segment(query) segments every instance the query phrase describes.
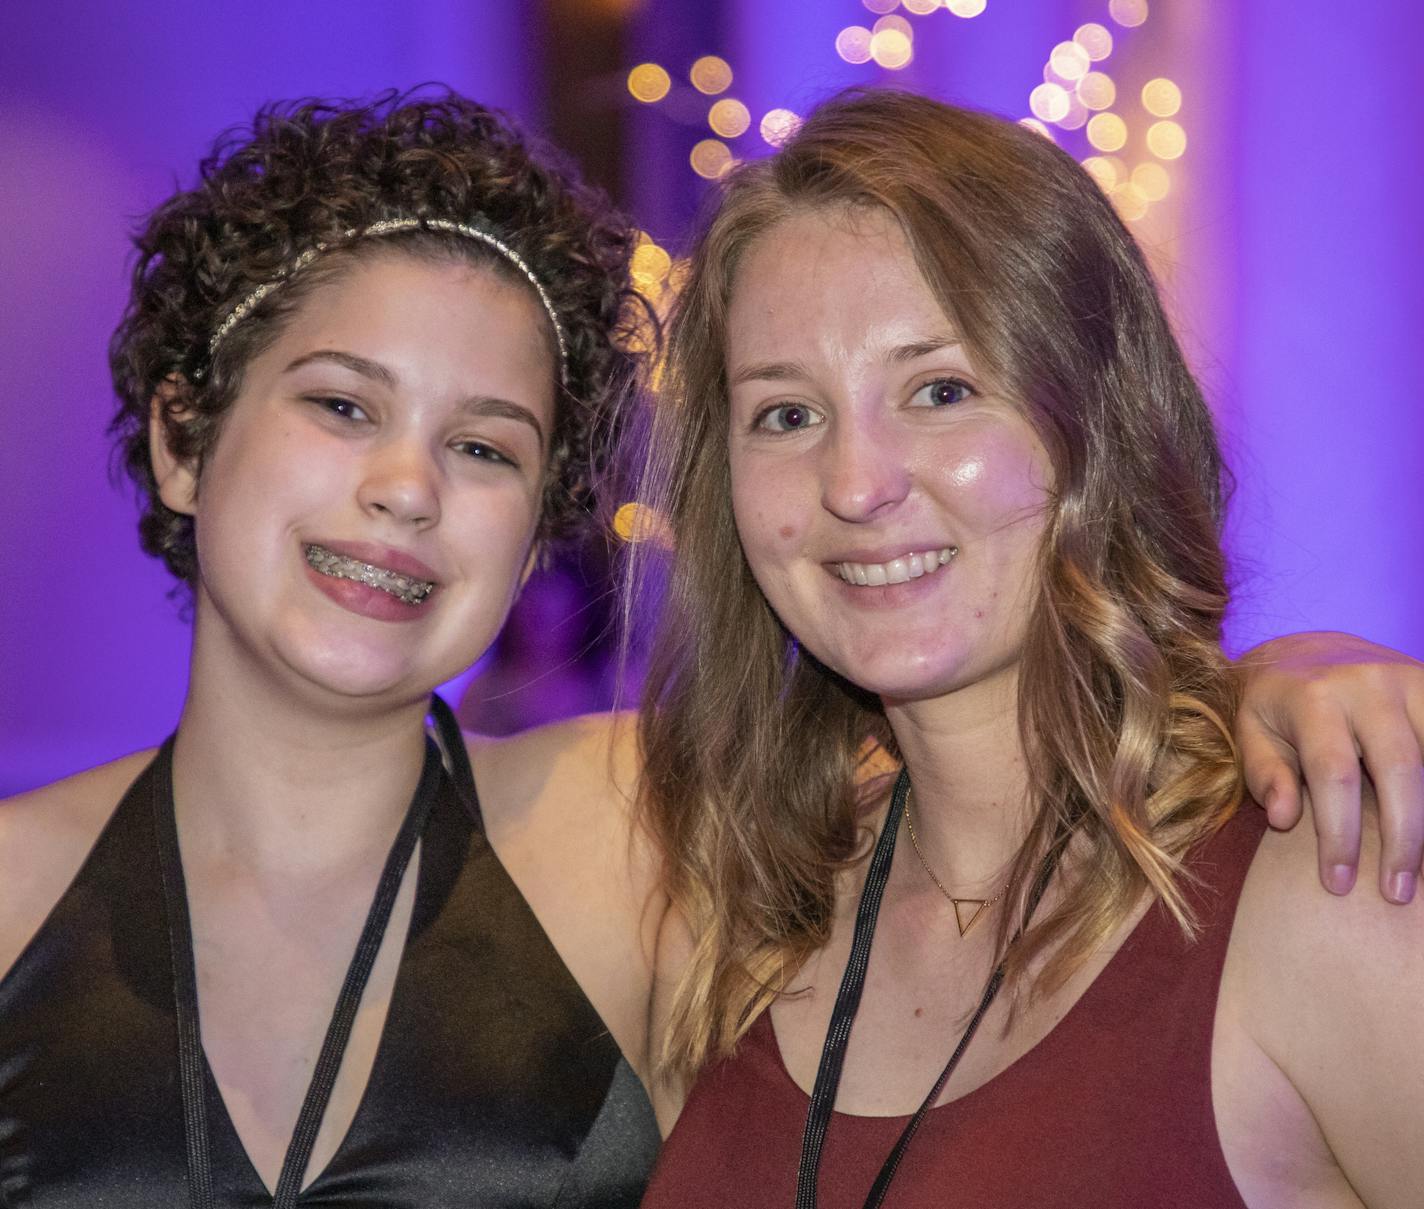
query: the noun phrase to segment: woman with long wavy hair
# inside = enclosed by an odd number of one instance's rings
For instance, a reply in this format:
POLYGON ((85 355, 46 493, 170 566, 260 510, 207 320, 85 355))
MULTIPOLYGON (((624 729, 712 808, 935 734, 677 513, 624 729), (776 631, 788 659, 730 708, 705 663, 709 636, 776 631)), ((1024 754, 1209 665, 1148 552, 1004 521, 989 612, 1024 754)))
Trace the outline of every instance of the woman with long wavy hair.
POLYGON ((1232 732, 1238 697, 1219 640, 1228 597, 1220 537, 1224 471, 1209 413, 1172 335, 1143 256, 1091 178, 1049 141, 1013 123, 904 94, 865 92, 824 105, 778 153, 733 175, 698 249, 672 330, 642 499, 668 523, 675 552, 642 715, 644 817, 663 849, 673 913, 661 939, 663 1071, 692 1092, 666 1146, 645 1205, 1360 1205, 1415 1205, 1424 1171, 1414 1136, 1423 1118, 1424 942, 1424 906, 1330 898, 1318 883, 1310 839, 1265 832, 1264 813, 1249 808, 1232 732))

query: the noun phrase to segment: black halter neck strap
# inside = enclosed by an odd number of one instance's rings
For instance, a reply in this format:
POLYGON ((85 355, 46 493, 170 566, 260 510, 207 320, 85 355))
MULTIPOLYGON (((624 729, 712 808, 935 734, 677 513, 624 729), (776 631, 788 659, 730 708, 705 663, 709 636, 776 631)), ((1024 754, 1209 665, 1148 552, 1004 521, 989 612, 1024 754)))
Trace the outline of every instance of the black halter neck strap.
MULTIPOLYGON (((334 1010, 286 1155, 273 1197, 273 1209, 293 1209, 329 1101, 363 993, 385 933, 403 877, 432 808, 441 767, 440 752, 427 737, 423 770, 409 809, 390 850, 334 1010)), ((190 1209, 212 1209, 213 1199, 210 1150, 195 967, 189 911, 174 814, 172 786, 173 737, 169 738, 159 753, 152 802, 171 948, 179 1054, 179 1073, 187 1154, 190 1209)))
MULTIPOLYGON (((819 1171, 826 1133, 834 1108, 849 1038, 862 995, 877 920, 910 787, 908 771, 902 768, 893 790, 890 807, 872 856, 857 911, 851 951, 836 999, 808 1109, 797 1179, 795 1209, 816 1209, 819 1171)), ((977 1007, 942 1072, 886 1158, 865 1201, 865 1209, 881 1207, 904 1154, 958 1064, 1003 982, 1004 967, 1001 962, 990 976, 977 1007)), ((1043 863, 1027 902, 1023 921, 1015 935, 1015 941, 1035 911, 1056 865, 1061 844, 1055 844, 1043 863)))

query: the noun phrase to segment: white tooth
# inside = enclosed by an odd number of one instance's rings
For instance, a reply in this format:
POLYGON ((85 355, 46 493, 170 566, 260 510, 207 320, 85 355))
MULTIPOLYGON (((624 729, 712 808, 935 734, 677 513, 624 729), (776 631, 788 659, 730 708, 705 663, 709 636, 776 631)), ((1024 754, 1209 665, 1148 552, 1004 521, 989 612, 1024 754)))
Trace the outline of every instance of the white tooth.
POLYGON ((907 560, 908 564, 909 578, 913 579, 923 576, 926 569, 924 560, 920 554, 910 554, 907 560))
POLYGON ((844 562, 838 565, 837 574, 845 582, 850 583, 854 582, 853 572, 849 563, 844 562))
POLYGON ((939 551, 938 557, 940 565, 945 565, 953 558, 954 548, 945 548, 939 551))
POLYGON ((886 581, 890 584, 896 584, 909 581, 910 575, 906 558, 897 558, 889 561, 885 566, 886 581))
POLYGON ((881 586, 887 584, 887 566, 878 564, 873 564, 865 566, 866 583, 871 586, 881 586))
POLYGON ((867 568, 863 565, 857 564, 853 564, 855 583, 860 586, 868 586, 870 582, 868 575, 867 568))

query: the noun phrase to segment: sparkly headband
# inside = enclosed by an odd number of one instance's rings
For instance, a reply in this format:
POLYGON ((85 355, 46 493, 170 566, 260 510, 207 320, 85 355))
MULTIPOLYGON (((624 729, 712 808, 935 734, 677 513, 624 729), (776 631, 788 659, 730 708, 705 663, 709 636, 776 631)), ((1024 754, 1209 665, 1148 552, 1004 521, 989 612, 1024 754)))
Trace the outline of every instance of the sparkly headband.
POLYGON ((443 219, 400 218, 377 221, 365 226, 348 229, 334 243, 318 243, 301 254, 275 278, 256 287, 231 310, 214 332, 208 343, 209 362, 228 333, 270 293, 327 251, 360 238, 419 230, 434 230, 458 235, 481 243, 496 251, 526 278, 535 291, 552 324, 557 343, 561 383, 567 385, 567 356, 566 337, 549 294, 529 264, 510 246, 492 233, 475 226, 443 219))

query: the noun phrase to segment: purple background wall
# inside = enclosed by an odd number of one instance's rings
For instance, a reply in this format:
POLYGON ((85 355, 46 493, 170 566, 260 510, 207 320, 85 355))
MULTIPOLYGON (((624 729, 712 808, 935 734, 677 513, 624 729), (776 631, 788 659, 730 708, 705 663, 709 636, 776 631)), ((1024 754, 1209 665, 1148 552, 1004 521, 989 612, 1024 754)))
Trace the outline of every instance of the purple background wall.
MULTIPOLYGON (((586 0, 624 23, 625 70, 645 58, 667 66, 688 114, 687 66, 701 53, 723 54, 737 73, 730 91, 752 109, 752 133, 731 142, 737 155, 755 153, 757 119, 773 105, 800 110, 841 85, 881 79, 1020 117, 1050 49, 1084 21, 1102 21, 1120 35, 1110 62, 1126 117, 1141 81, 1164 74, 1182 83, 1189 151, 1171 166, 1174 191, 1138 225, 1221 419, 1240 481, 1232 538, 1242 588, 1231 631, 1235 647, 1287 628, 1350 628, 1424 656, 1424 411, 1418 404, 1424 324, 1424 156, 1415 126, 1424 7, 1402 0, 1344 7, 1326 0, 1156 0, 1145 26, 1122 31, 1108 19, 1106 0, 991 0, 981 17, 914 16, 915 62, 898 74, 842 62, 831 47, 840 28, 877 19, 856 0, 586 0)), ((0 7, 0 387, 0 561, 10 582, 0 597, 0 795, 156 741, 174 724, 182 696, 188 639, 159 568, 136 551, 132 499, 108 480, 106 343, 123 300, 128 233, 135 219, 190 174, 214 135, 268 99, 307 94, 359 95, 436 78, 543 126, 552 89, 540 35, 560 6, 490 0, 332 0, 106 4, 9 0, 0 7)), ((670 118, 671 104, 642 106, 605 78, 586 122, 620 124, 624 200, 658 240, 677 244, 704 186, 688 167, 687 150, 710 131, 670 118)), ((532 688, 538 709, 508 698, 513 722, 588 703, 607 687, 598 671, 557 675, 532 688)), ((529 602, 524 632, 548 632, 548 615, 578 609, 565 576, 529 602)))

